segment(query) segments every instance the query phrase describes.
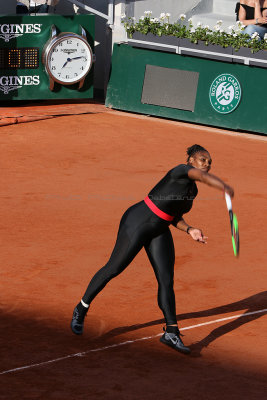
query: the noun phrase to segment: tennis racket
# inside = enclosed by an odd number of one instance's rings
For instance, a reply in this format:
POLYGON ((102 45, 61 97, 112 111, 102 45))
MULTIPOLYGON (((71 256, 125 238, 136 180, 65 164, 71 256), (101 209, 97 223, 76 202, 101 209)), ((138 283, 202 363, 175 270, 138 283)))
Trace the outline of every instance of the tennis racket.
POLYGON ((234 254, 237 257, 239 254, 239 234, 238 223, 236 215, 233 212, 232 207, 232 203, 231 198, 229 194, 225 193, 225 197, 227 208, 229 213, 231 229, 232 238, 232 242, 234 254))

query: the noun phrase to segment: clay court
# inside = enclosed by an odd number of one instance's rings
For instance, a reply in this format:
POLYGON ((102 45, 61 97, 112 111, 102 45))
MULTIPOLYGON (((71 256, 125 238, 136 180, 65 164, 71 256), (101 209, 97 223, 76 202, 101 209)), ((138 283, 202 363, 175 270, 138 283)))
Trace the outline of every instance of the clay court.
POLYGON ((63 106, 23 107, 18 110, 2 109, 1 114, 5 117, 0 130, 1 158, 1 199, 0 203, 1 227, 1 399, 83 400, 87 399, 124 400, 157 399, 206 400, 238 399, 261 400, 266 397, 267 365, 266 218, 267 182, 266 137, 211 128, 109 110, 99 103, 63 106), (152 268, 143 250, 120 276, 110 282, 93 303, 86 319, 85 330, 83 337, 73 335, 70 329, 72 312, 94 273, 107 262, 114 244, 121 215, 132 204, 143 199, 149 191, 168 170, 186 160, 185 149, 196 142, 208 149, 213 159, 212 173, 220 177, 235 188, 233 206, 239 221, 241 249, 239 258, 235 259, 232 248, 229 219, 223 194, 199 183, 199 193, 192 210, 185 218, 189 224, 201 228, 209 238, 207 245, 199 244, 182 232, 171 227, 176 250, 175 285, 177 316, 185 344, 192 348, 191 356, 185 356, 158 342, 165 322, 157 304, 157 285, 152 268), (7 123, 30 121, 26 123, 7 123))

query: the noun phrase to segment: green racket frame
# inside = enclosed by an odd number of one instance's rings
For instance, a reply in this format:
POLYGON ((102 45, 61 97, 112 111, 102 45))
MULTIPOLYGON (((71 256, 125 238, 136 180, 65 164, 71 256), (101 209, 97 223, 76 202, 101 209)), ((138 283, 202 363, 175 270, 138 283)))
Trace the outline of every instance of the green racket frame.
POLYGON ((239 234, 238 221, 236 216, 237 215, 233 213, 232 210, 229 210, 230 221, 232 238, 232 242, 234 254, 237 257, 239 254, 239 234))

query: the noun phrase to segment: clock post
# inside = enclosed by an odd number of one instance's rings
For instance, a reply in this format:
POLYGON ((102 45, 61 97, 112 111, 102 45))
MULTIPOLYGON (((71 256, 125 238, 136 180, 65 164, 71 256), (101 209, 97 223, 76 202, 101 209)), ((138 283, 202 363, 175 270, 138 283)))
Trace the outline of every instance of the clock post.
POLYGON ((88 98, 93 98, 93 74, 94 52, 94 15, 88 14, 69 16, 38 14, 40 15, 6 16, 0 16, 0 101, 21 100, 69 99, 88 98))

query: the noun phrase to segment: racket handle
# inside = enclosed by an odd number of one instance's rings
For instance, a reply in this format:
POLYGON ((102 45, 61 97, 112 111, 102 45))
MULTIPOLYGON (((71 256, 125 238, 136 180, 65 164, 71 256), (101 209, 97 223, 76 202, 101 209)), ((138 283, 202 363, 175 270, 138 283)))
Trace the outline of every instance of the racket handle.
POLYGON ((228 211, 232 210, 232 203, 231 198, 229 194, 225 192, 225 198, 228 211))

